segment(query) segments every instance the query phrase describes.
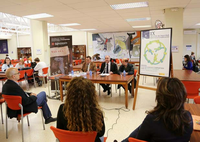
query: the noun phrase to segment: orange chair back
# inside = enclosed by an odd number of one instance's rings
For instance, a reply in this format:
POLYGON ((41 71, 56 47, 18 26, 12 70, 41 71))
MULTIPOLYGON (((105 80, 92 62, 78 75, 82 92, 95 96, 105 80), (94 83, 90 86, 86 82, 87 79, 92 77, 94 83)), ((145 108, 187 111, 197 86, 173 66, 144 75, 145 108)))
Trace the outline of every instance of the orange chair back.
POLYGON ((194 102, 197 104, 200 104, 200 96, 198 96, 194 98, 194 102))
POLYGON ((82 62, 81 58, 79 61, 78 59, 79 64, 83 63, 82 62))
POLYGON ((78 65, 79 63, 79 61, 77 60, 75 60, 75 65, 78 65))
POLYGON ((25 67, 31 67, 31 63, 27 63, 26 65, 25 63, 25 67))
POLYGON ((29 70, 25 70, 27 76, 29 77, 33 75, 33 69, 27 69, 29 70))
POLYGON ((20 73, 20 79, 23 79, 25 75, 25 70, 21 70, 19 71, 20 73))
POLYGON ((191 99, 195 99, 193 98, 199 95, 200 82, 194 81, 182 81, 182 82, 184 85, 186 89, 187 93, 187 98, 191 99))
POLYGON ((119 64, 120 64, 120 63, 119 59, 116 59, 116 63, 119 64))
POLYGON ((136 77, 137 71, 138 70, 134 70, 134 77, 136 77))
POLYGON ((21 96, 6 95, 2 94, 2 95, 6 102, 8 107, 13 110, 20 110, 21 108, 20 109, 19 104, 22 104, 22 100, 21 96))
POLYGON ((53 132, 55 136, 59 141, 60 142, 94 142, 97 134, 98 133, 94 131, 92 132, 78 132, 63 130, 56 128, 53 126, 50 127, 50 128, 53 132))
POLYGON ((130 137, 128 140, 130 142, 147 142, 145 141, 133 138, 130 137))
POLYGON ((48 67, 42 69, 43 73, 44 74, 48 74, 48 67))

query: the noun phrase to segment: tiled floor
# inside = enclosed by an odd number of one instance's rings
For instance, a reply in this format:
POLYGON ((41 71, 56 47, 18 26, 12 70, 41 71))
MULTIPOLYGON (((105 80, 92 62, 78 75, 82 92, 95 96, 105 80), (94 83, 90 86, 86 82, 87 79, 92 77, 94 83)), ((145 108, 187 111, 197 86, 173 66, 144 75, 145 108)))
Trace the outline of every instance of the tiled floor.
MULTIPOLYGON (((98 97, 100 106, 101 106, 104 113, 104 117, 106 128, 105 137, 108 137, 107 142, 113 142, 116 138, 116 140, 120 141, 125 138, 138 126, 139 126, 145 117, 146 116, 145 111, 152 109, 155 105, 155 91, 146 90, 142 89, 139 89, 136 107, 134 111, 132 110, 133 100, 129 94, 129 101, 128 109, 121 109, 120 112, 119 118, 116 125, 114 125, 113 129, 110 129, 115 122, 118 117, 119 111, 116 109, 112 110, 108 110, 108 109, 125 107, 124 103, 125 101, 123 89, 120 97, 118 93, 119 92, 115 93, 114 86, 113 84, 113 98, 107 98, 105 93, 101 92, 101 96, 98 97)), ((56 122, 45 125, 46 129, 47 130, 43 130, 41 118, 41 113, 33 114, 29 115, 30 125, 28 128, 26 119, 24 118, 25 142, 55 142, 55 138, 53 133, 50 129, 50 126, 56 126, 56 122)), ((5 123, 3 124, 0 123, 0 142, 21 142, 21 125, 14 119, 8 119, 9 125, 8 124, 9 133, 9 137, 10 138, 6 139, 5 127, 5 123)), ((62 102, 56 100, 52 100, 48 99, 48 104, 51 110, 53 117, 56 117, 59 106, 62 102)), ((38 87, 36 88, 32 87, 30 91, 35 93, 39 93, 40 91, 44 91, 48 92, 47 88, 43 87, 38 87)), ((152 77, 147 77, 147 81, 146 85, 154 86, 152 77)), ((3 104, 3 108, 4 120, 5 122, 5 104, 3 104)), ((140 83, 143 81, 141 79, 140 83)))

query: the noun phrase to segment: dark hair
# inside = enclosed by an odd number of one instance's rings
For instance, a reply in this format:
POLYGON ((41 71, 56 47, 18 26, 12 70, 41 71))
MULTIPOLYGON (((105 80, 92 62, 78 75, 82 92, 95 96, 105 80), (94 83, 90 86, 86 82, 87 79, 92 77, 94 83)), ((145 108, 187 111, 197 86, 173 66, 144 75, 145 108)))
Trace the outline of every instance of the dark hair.
POLYGON ((10 64, 11 66, 11 61, 9 57, 6 57, 4 61, 4 64, 6 64, 6 59, 9 59, 10 60, 10 64))
POLYGON ((191 55, 194 55, 196 53, 192 52, 191 51, 191 55))
POLYGON ((156 107, 152 110, 147 113, 156 115, 156 117, 155 121, 161 120, 163 121, 166 128, 176 135, 183 135, 185 131, 185 127, 189 127, 189 125, 192 120, 190 120, 190 118, 186 110, 184 110, 184 104, 186 100, 186 96, 187 96, 186 90, 184 86, 179 79, 175 78, 161 78, 158 83, 156 93, 156 99, 157 103, 156 107))
POLYGON ((128 62, 127 58, 125 61, 126 62, 128 62))
POLYGON ((91 61, 91 56, 87 56, 86 58, 89 58, 91 61))
POLYGON ((40 62, 40 59, 38 57, 33 60, 36 62, 40 62))
POLYGON ((191 57, 190 59, 189 55, 186 55, 183 57, 187 59, 187 62, 190 62, 191 61, 191 57))
POLYGON ((67 85, 67 92, 65 101, 63 109, 64 115, 68 123, 67 126, 68 130, 73 131, 83 131, 81 132, 95 131, 99 132, 101 131, 103 126, 102 119, 102 112, 98 103, 94 84, 89 80, 82 77, 74 77, 67 85))

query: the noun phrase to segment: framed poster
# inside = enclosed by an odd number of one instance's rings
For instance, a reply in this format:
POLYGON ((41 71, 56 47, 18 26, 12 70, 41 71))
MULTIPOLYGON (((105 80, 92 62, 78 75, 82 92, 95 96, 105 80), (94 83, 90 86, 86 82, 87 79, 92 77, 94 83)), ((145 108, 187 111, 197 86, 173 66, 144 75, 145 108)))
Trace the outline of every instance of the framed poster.
POLYGON ((140 69, 139 71, 140 75, 144 75, 162 77, 170 77, 171 65, 171 56, 172 36, 172 28, 166 28, 166 29, 146 30, 141 31, 141 48, 140 55, 140 69))
POLYGON ((0 40, 0 54, 8 54, 8 45, 7 40, 0 40))

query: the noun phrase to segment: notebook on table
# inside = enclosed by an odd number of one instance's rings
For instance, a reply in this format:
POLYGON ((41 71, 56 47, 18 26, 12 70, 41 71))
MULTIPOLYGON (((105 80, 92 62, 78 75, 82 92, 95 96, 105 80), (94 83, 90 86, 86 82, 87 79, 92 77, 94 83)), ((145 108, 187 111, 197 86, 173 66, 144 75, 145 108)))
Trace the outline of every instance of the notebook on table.
POLYGON ((193 121, 193 129, 195 130, 199 130, 200 132, 200 116, 194 115, 192 115, 193 121))

